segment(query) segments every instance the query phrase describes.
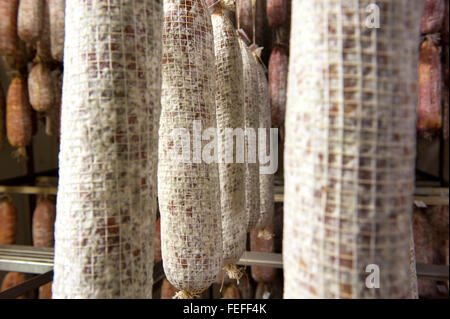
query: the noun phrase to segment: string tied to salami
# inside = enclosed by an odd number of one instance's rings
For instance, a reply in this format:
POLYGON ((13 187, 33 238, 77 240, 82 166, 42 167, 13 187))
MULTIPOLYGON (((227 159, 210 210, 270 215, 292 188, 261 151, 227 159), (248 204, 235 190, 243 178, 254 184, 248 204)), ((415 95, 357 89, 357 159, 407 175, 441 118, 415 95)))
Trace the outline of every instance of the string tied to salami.
POLYGON ((201 293, 207 288, 202 288, 204 289, 195 290, 191 291, 181 290, 176 293, 173 298, 174 299, 192 299, 199 298, 201 293))
POLYGON ((235 264, 228 264, 223 268, 230 279, 234 279, 238 282, 236 283, 239 284, 239 281, 242 277, 244 273, 244 271, 242 267, 239 267, 235 264))
POLYGON ((258 238, 266 240, 269 240, 273 238, 274 234, 269 231, 268 230, 264 228, 264 229, 259 230, 258 233, 258 238))

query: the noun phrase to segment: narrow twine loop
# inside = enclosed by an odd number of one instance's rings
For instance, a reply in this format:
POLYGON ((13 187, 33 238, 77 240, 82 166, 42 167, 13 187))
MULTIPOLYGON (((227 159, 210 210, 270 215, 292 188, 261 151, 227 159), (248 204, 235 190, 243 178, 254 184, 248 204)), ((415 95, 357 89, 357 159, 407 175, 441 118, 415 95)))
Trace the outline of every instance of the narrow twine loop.
POLYGON ((244 273, 242 268, 237 267, 236 264, 232 263, 233 264, 228 264, 228 265, 224 267, 224 269, 230 279, 234 279, 236 280, 238 285, 239 285, 239 281, 242 277, 244 273))
POLYGON ((257 237, 264 240, 269 240, 273 238, 274 234, 270 232, 265 228, 260 230, 259 229, 257 237))

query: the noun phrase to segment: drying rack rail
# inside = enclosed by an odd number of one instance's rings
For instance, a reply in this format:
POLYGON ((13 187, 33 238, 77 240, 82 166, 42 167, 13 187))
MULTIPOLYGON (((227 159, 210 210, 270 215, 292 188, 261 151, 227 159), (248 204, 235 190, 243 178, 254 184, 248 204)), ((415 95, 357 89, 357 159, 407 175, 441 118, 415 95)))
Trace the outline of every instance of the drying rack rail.
MULTIPOLYGON (((54 248, 45 248, 17 245, 0 245, 0 271, 14 271, 38 275, 29 280, 12 288, 0 293, 0 299, 5 298, 15 298, 41 286, 53 280, 53 260, 54 248)), ((271 267, 278 268, 283 268, 282 258, 282 254, 254 252, 246 251, 237 263, 238 265, 271 267)), ((449 280, 449 266, 433 265, 417 264, 417 273, 419 277, 445 281, 449 280)), ((154 283, 158 282, 164 278, 164 274, 162 261, 154 265, 154 283)))

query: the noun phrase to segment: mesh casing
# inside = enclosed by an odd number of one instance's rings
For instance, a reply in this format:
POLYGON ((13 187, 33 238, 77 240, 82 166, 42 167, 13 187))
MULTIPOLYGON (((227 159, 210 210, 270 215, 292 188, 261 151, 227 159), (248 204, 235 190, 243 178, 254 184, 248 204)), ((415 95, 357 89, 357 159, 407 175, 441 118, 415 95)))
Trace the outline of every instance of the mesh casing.
POLYGON ((416 144, 415 116, 419 35, 420 1, 392 0, 321 0, 293 1, 285 149, 285 209, 283 251, 285 298, 406 298, 410 296, 409 271, 409 250, 416 144), (372 272, 366 272, 366 266, 376 264, 380 269, 379 288, 367 288, 366 280, 372 272), (371 22, 370 14, 378 12, 367 6, 375 4, 379 9, 380 27, 371 22))
POLYGON ((152 298, 153 251, 156 205, 156 194, 157 127, 159 119, 161 83, 160 76, 162 16, 162 6, 158 0, 127 0, 115 1, 87 0, 66 2, 66 35, 64 61, 64 75, 61 122, 61 141, 59 159, 59 180, 55 234, 55 256, 53 298, 152 298))
POLYGON ((39 38, 42 27, 43 10, 44 6, 44 0, 23 0, 19 2, 19 7, 17 15, 17 33, 21 40, 29 43, 33 43, 39 38))
POLYGON ((239 128, 243 133, 244 123, 243 69, 241 53, 237 36, 233 24, 220 8, 214 8, 211 17, 213 27, 215 51, 216 83, 215 97, 216 105, 216 113, 219 143, 219 170, 221 205, 222 221, 223 255, 225 264, 237 262, 245 250, 247 236, 245 202, 245 183, 243 177, 245 173, 245 162, 238 163, 237 159, 244 150, 238 150, 239 136, 235 137, 237 142, 233 145, 233 138, 228 130, 239 128), (232 158, 227 159, 227 154, 233 154, 232 158), (232 163, 228 163, 228 159, 233 159, 232 163))
POLYGON ((258 100, 259 91, 258 82, 258 66, 253 54, 241 38, 239 41, 243 65, 244 97, 244 114, 246 135, 245 138, 245 192, 246 202, 247 228, 248 232, 255 228, 259 218, 260 207, 259 188, 259 181, 258 140, 259 117, 258 100), (253 152, 249 152, 250 149, 253 144, 253 152))
POLYGON ((49 13, 50 46, 52 58, 56 60, 61 62, 63 61, 64 47, 64 41, 65 19, 65 6, 66 0, 45 0, 48 1, 49 13))
MULTIPOLYGON (((259 140, 259 152, 262 152, 265 148, 265 158, 270 151, 270 138, 271 118, 270 99, 268 82, 262 66, 258 62, 258 83, 259 125, 259 129, 265 129, 265 140, 259 140), (264 147, 261 147, 264 142, 264 147)), ((274 174, 264 174, 260 172, 259 176, 260 190, 260 209, 259 218, 255 228, 264 229, 272 220, 274 212, 274 174)), ((265 166, 270 165, 267 163, 263 164, 259 164, 265 166)))
POLYGON ((411 287, 410 299, 417 299, 419 298, 418 291, 418 282, 416 264, 416 257, 414 243, 413 226, 411 222, 410 231, 410 289, 411 287))
POLYGON ((210 286, 221 269, 223 259, 222 252, 222 236, 218 166, 216 160, 208 163, 194 155, 200 150, 206 152, 212 139, 202 140, 195 144, 194 121, 199 121, 203 130, 210 128, 216 129, 215 90, 215 60, 213 31, 210 14, 204 0, 183 1, 177 0, 164 1, 163 53, 162 72, 162 109, 159 134, 158 183, 159 206, 161 215, 161 245, 164 270, 167 278, 176 288, 191 294, 195 294, 210 286), (173 133, 174 129, 184 129, 190 136, 191 161, 178 160, 175 153, 179 143, 173 133))

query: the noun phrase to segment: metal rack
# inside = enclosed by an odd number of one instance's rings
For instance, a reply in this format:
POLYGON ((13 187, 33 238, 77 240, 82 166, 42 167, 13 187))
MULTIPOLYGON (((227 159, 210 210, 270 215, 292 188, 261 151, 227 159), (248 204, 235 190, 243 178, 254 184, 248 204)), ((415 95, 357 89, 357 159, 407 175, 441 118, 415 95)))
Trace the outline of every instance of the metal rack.
MULTIPOLYGON (((53 277, 53 260, 54 248, 39 248, 30 246, 10 245, 0 245, 0 271, 15 271, 34 274, 38 275, 27 281, 6 291, 0 293, 0 299, 5 298, 15 298, 25 293, 51 281, 53 277)), ((237 264, 239 265, 283 268, 282 258, 282 254, 253 252, 247 251, 243 255, 237 264)), ((449 266, 417 264, 417 273, 419 277, 444 281, 449 280, 449 266)), ((154 283, 158 282, 164 278, 163 266, 161 262, 154 265, 154 283)))
MULTIPOLYGON (((416 187, 414 201, 415 205, 419 207, 425 207, 429 205, 449 205, 449 188, 437 187, 423 187, 416 187)), ((0 185, 0 193, 32 194, 38 194, 57 195, 57 187, 41 186, 28 186, 26 185, 20 186, 0 185)), ((282 185, 275 185, 275 191, 274 198, 275 202, 284 202, 284 194, 282 185)))
MULTIPOLYGON (((53 264, 54 248, 40 248, 31 246, 11 245, 0 245, 0 271, 13 271, 34 274, 33 278, 4 292, 0 292, 0 298, 16 298, 51 281, 53 277, 53 264)), ((34 175, 34 177, 26 176, 0 181, 0 193, 10 193, 30 195, 44 194, 51 195, 57 195, 57 187, 47 185, 56 185, 58 177, 52 176, 58 172, 53 170, 34 175), (48 182, 46 186, 19 185, 33 183, 35 180, 48 182)), ((442 187, 442 182, 435 180, 418 181, 416 183, 414 204, 419 207, 426 207, 430 205, 449 205, 449 188, 442 187)), ((238 263, 239 265, 283 268, 282 255, 273 253, 265 253, 246 251, 238 263)), ((449 281, 449 266, 417 264, 417 276, 424 278, 445 281, 449 281)), ((281 180, 275 180, 274 202, 284 202, 283 184, 281 180)), ((163 266, 161 262, 154 265, 154 283, 158 282, 164 278, 163 266)))
MULTIPOLYGON (((25 282, 0 293, 0 299, 6 299, 15 298, 39 287, 53 280, 53 268, 54 248, 48 248, 38 247, 19 245, 0 245, 0 271, 8 271, 19 272, 37 275, 25 282)), ((154 265, 153 278, 155 284, 164 278, 164 273, 161 261, 160 262, 154 265)))

